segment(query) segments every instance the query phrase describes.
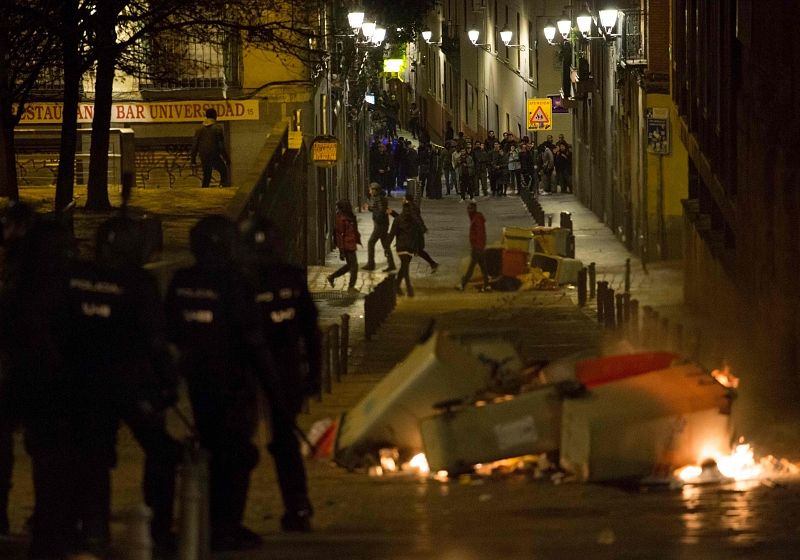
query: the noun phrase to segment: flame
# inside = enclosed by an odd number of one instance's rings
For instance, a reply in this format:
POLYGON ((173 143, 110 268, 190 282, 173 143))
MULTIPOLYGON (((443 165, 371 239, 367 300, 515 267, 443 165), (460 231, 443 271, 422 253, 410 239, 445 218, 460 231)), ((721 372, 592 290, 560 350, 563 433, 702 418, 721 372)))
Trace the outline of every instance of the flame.
POLYGON ((426 457, 424 453, 419 453, 412 457, 408 464, 412 469, 416 469, 419 473, 425 475, 429 474, 430 470, 426 457))
POLYGON ((733 375, 730 371, 730 367, 726 365, 721 369, 716 369, 711 372, 711 374, 719 383, 728 388, 734 389, 738 388, 739 382, 739 378, 733 375))
POLYGON ((751 445, 740 440, 729 453, 720 452, 716 446, 709 446, 702 451, 700 458, 701 465, 691 465, 685 466, 675 471, 675 476, 685 482, 718 482, 725 479, 739 481, 754 480, 767 477, 776 476, 795 475, 800 473, 800 467, 784 459, 777 459, 770 455, 757 460, 751 445))

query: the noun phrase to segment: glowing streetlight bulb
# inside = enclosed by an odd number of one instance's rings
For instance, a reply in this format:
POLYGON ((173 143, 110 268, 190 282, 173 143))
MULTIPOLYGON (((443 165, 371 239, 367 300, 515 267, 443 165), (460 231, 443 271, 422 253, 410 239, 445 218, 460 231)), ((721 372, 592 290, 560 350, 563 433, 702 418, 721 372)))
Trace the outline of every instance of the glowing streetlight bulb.
POLYGON ((599 11, 599 16, 600 22, 605 31, 610 34, 616 24, 619 14, 618 10, 613 8, 605 9, 599 11))
POLYGON ((372 36, 372 42, 376 45, 380 46, 385 38, 386 34, 386 29, 381 27, 376 27, 376 28, 372 36))
POLYGON ((513 35, 512 31, 507 28, 504 28, 500 33, 500 35, 501 39, 506 46, 508 46, 512 39, 513 35))
POLYGON ((590 15, 584 13, 576 17, 576 20, 579 31, 585 36, 589 34, 591 27, 592 19, 590 15))
POLYGON ((429 44, 432 37, 432 32, 429 30, 425 30, 421 33, 423 40, 429 44))
POLYGON ((348 13, 348 23, 352 29, 357 30, 361 28, 365 16, 364 12, 356 11, 348 13))
POLYGON ((570 31, 572 24, 571 20, 565 16, 562 16, 556 23, 558 30, 561 34, 564 39, 568 39, 570 31))
POLYGON ((468 31, 468 37, 470 41, 471 41, 473 45, 476 45, 479 38, 479 32, 478 30, 473 28, 468 31))
POLYGON ((376 28, 376 22, 364 22, 361 27, 361 30, 364 36, 369 41, 372 37, 376 28))
POLYGON ((556 27, 551 23, 549 23, 544 27, 543 32, 546 40, 550 43, 552 43, 555 37, 556 33, 556 27))

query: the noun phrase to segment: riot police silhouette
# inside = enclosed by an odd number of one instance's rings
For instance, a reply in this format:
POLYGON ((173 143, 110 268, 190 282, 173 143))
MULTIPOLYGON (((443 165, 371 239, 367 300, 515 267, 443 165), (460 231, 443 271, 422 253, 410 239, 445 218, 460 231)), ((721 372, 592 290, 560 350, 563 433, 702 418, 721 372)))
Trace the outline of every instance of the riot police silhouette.
POLYGON ((321 349, 317 310, 308 289, 305 272, 298 267, 284 262, 281 247, 281 234, 269 219, 256 217, 245 222, 241 228, 244 245, 243 255, 248 275, 256 289, 256 298, 265 335, 276 364, 279 377, 279 391, 267 390, 270 412, 271 441, 267 448, 273 456, 285 511, 281 519, 281 527, 286 531, 310 531, 313 511, 308 495, 306 473, 297 436, 296 417, 306 396, 319 392, 321 349))
POLYGON ((209 481, 212 545, 215 550, 229 550, 253 548, 260 545, 262 538, 242 525, 251 473, 258 461, 258 451, 251 441, 257 425, 258 381, 274 383, 275 367, 267 345, 251 285, 240 271, 234 260, 237 250, 238 230, 234 223, 219 214, 202 218, 190 231, 190 244, 196 263, 176 272, 167 293, 166 308, 171 337, 181 353, 180 369, 187 381, 200 443, 210 454, 209 481))

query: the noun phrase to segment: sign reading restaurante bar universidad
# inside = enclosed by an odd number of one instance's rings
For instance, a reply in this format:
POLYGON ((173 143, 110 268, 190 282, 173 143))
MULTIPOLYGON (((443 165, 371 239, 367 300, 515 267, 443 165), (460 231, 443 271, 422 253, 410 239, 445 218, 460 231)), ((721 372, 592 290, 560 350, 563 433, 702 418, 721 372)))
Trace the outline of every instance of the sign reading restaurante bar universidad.
MULTIPOLYGON (((225 101, 205 101, 153 102, 134 101, 128 102, 113 102, 111 112, 111 121, 117 123, 133 123, 198 122, 204 120, 206 108, 214 108, 217 112, 219 120, 259 120, 259 100, 225 101)), ((20 124, 58 124, 62 122, 63 106, 59 103, 28 103, 25 107, 20 124)), ((91 123, 94 115, 94 105, 89 103, 80 103, 78 109, 78 123, 91 123)))

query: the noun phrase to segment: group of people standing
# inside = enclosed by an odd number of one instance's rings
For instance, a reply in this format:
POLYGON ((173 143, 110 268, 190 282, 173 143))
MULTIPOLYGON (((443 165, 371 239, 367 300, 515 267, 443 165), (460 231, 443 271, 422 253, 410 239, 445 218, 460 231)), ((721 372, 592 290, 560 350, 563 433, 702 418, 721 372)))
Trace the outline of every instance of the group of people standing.
POLYGON ((168 554, 176 549, 173 515, 176 472, 189 443, 178 441, 166 430, 165 414, 177 401, 179 384, 185 383, 192 407, 194 444, 209 455, 211 545, 214 550, 238 550, 259 547, 262 538, 242 524, 252 471, 260 457, 253 440, 261 408, 266 408, 272 438, 268 448, 273 457, 285 511, 280 524, 285 531, 309 531, 312 512, 295 420, 307 395, 319 392, 321 350, 316 308, 310 296, 304 271, 282 261, 278 231, 267 219, 253 219, 239 225, 218 214, 202 218, 190 231, 190 245, 196 263, 175 273, 163 300, 154 278, 143 267, 147 254, 141 222, 123 214, 105 221, 96 232, 94 259, 75 258, 70 234, 57 221, 44 219, 24 204, 16 204, 3 215, 4 262, 0 294, 2 371, 0 378, 0 499, 0 529, 6 532, 14 431, 21 426, 32 463, 35 502, 30 524, 30 558, 58 558, 79 552, 103 559, 110 553, 110 473, 115 464, 118 425, 124 421, 145 453, 143 496, 152 513, 151 535, 158 553, 168 554))
POLYGON ((538 147, 531 143, 527 136, 518 141, 511 133, 504 133, 502 141, 495 137, 494 131, 489 131, 485 140, 473 143, 463 138, 446 140, 445 149, 441 151, 440 158, 446 193, 456 192, 462 201, 468 199, 473 200, 478 195, 498 197, 518 193, 523 189, 544 193, 557 192, 553 189, 560 187, 562 192, 571 192, 571 148, 561 134, 558 143, 553 144, 551 135, 538 147))

